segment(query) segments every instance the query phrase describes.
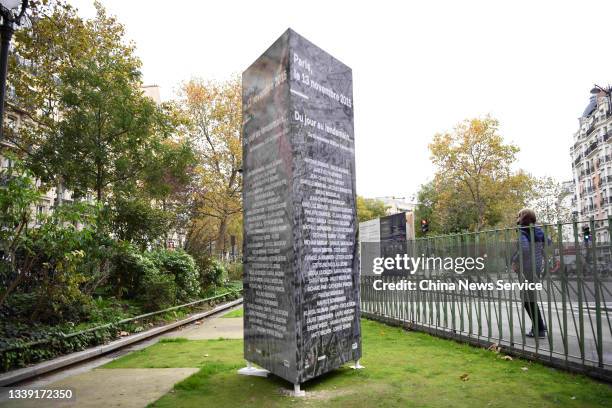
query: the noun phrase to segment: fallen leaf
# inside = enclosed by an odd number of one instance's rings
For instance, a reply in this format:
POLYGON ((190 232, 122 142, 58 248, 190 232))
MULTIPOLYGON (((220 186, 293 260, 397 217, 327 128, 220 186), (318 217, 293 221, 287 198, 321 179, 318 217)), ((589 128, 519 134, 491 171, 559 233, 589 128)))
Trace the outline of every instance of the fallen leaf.
POLYGON ((463 374, 459 377, 462 381, 468 381, 469 379, 469 374, 467 373, 465 373, 463 374))

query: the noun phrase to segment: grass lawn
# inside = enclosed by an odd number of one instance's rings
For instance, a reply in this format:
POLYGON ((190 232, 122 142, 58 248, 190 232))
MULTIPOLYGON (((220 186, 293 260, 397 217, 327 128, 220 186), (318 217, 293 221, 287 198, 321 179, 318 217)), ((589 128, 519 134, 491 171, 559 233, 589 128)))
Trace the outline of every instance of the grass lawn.
POLYGON ((243 317, 244 313, 244 311, 242 307, 239 308, 234 310, 230 312, 223 315, 222 317, 225 318, 234 318, 243 317))
POLYGON ((283 380, 273 376, 269 378, 247 377, 236 374, 236 370, 245 365, 242 358, 243 346, 242 340, 204 340, 168 339, 107 364, 104 368, 199 367, 200 371, 175 385, 174 389, 151 406, 156 407, 294 407, 404 407, 408 406, 435 407, 612 407, 612 387, 592 380, 586 377, 567 373, 523 360, 506 361, 493 352, 434 337, 423 333, 410 332, 363 319, 362 326, 364 356, 361 361, 366 368, 358 371, 345 367, 302 385, 307 393, 307 398, 294 398, 280 395, 279 389, 292 387, 283 380))

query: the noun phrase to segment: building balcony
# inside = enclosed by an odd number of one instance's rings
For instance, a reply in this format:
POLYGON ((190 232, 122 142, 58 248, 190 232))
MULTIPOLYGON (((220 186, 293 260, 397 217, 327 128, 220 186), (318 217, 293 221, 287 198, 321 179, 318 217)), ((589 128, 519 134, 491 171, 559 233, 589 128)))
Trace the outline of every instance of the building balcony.
POLYGON ((610 113, 611 112, 605 112, 605 113, 600 115, 597 119, 598 122, 600 123, 605 121, 612 116, 610 113))
POLYGON ((585 136, 587 136, 591 134, 595 129, 595 121, 592 121, 592 122, 585 132, 585 136))
POLYGON ((582 158, 582 154, 579 154, 574 161, 574 164, 578 164, 582 158))
POLYGON ((596 150, 598 145, 598 141, 594 141, 594 142, 590 144, 588 148, 586 149, 584 153, 584 157, 586 157, 588 156, 596 150))

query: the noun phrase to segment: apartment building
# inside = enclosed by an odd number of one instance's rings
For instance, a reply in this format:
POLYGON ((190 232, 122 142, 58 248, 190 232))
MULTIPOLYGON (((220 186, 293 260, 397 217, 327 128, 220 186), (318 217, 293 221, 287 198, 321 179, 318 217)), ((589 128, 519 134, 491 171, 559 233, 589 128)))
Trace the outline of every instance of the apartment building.
MULTIPOLYGON (((48 214, 52 211, 54 207, 61 203, 69 203, 73 201, 72 192, 59 186, 48 189, 44 192, 39 203, 37 203, 35 211, 39 215, 48 214)), ((15 130, 22 126, 28 126, 27 117, 24 112, 21 111, 14 106, 9 102, 7 105, 7 109, 5 121, 7 128, 15 130)), ((18 147, 9 141, 3 138, 0 142, 0 169, 6 169, 12 167, 13 163, 11 159, 1 153, 5 151, 18 151, 18 147)), ((40 181, 36 183, 40 186, 40 181)))
POLYGON ((574 195, 574 214, 580 222, 589 221, 592 217, 595 221, 595 231, 591 231, 598 242, 609 242, 607 218, 612 215, 612 144, 610 140, 612 133, 612 113, 610 95, 602 90, 591 96, 589 103, 579 119, 579 127, 574 136, 574 143, 570 149, 575 190, 574 195))

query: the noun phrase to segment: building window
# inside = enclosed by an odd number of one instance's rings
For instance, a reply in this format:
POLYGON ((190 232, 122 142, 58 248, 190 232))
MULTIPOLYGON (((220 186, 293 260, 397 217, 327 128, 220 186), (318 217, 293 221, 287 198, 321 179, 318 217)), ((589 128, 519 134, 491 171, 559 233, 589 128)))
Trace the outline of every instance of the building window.
POLYGON ((13 159, 8 158, 4 158, 3 163, 3 168, 10 169, 12 168, 14 164, 12 160, 13 159))
POLYGON ((9 115, 7 117, 7 127, 12 131, 16 131, 17 127, 17 118, 13 116, 9 115))

